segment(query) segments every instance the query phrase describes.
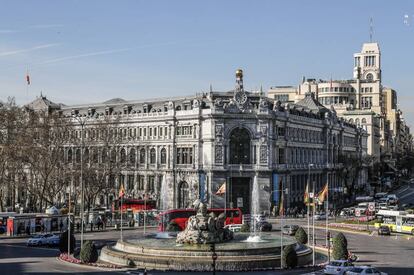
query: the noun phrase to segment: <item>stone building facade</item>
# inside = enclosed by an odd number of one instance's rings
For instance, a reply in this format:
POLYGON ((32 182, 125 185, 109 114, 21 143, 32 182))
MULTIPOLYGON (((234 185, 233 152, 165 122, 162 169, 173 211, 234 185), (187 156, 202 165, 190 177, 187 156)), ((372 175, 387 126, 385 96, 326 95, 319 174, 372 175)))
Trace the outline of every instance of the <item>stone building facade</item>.
MULTIPOLYGON (((252 189, 254 184, 258 185, 260 211, 269 211, 273 205, 277 205, 282 188, 288 194, 285 198, 287 206, 303 207, 303 195, 309 174, 316 193, 328 182, 333 197, 348 184, 341 176, 343 172, 342 160, 347 157, 360 160, 367 152, 367 135, 365 131, 337 117, 335 112, 327 109, 317 101, 311 93, 307 93, 303 99, 294 104, 285 104, 267 97, 262 92, 246 92, 243 86, 243 73, 239 69, 236 73, 236 89, 226 92, 211 91, 188 97, 134 101, 115 99, 104 103, 73 106, 63 106, 58 110, 64 116, 76 123, 78 128, 71 134, 79 137, 83 134, 85 144, 83 154, 87 154, 86 162, 103 162, 112 160, 123 164, 119 174, 108 177, 108 182, 112 187, 112 191, 99 197, 96 204, 109 205, 115 199, 121 182, 125 185, 127 197, 156 199, 160 204, 160 192, 163 184, 168 193, 168 208, 189 208, 193 200, 201 198, 212 207, 240 207, 245 214, 250 212, 252 201, 252 189), (117 139, 117 144, 108 150, 101 147, 103 131, 98 128, 102 123, 113 124, 107 134, 117 139), (217 190, 226 183, 226 195, 216 195, 217 190)), ((77 162, 82 151, 78 144, 66 144, 64 151, 66 161, 72 163, 77 162)), ((366 171, 361 169, 355 179, 358 185, 366 184, 366 171)))
POLYGON ((188 208, 195 199, 200 198, 213 207, 240 207, 245 214, 251 211, 252 201, 256 201, 260 212, 268 211, 279 202, 281 189, 285 191, 286 207, 303 207, 304 191, 310 174, 310 188, 317 192, 328 182, 331 197, 338 201, 349 186, 354 185, 364 188, 367 181, 366 169, 362 167, 357 170, 353 178, 344 178, 344 162, 348 159, 355 161, 361 160, 367 153, 367 132, 337 116, 335 110, 329 110, 317 101, 312 93, 306 93, 302 100, 295 103, 284 103, 267 97, 261 92, 247 92, 243 86, 243 71, 236 71, 236 88, 226 92, 211 91, 187 97, 126 101, 118 98, 103 103, 68 106, 52 103, 43 96, 27 106, 35 111, 46 107, 48 112, 58 112, 76 125, 68 135, 78 139, 83 137, 83 142, 68 143, 63 147, 64 162, 78 168, 81 156, 86 167, 108 163, 120 164, 116 174, 107 175, 106 181, 110 189, 99 195, 95 204, 109 207, 117 197, 120 184, 124 185, 127 197, 153 199, 167 208, 188 208), (225 195, 215 194, 224 183, 226 187, 225 195), (167 199, 161 202, 161 189, 167 190, 167 199), (256 197, 252 197, 253 186, 258 186, 256 197), (110 143, 103 144, 109 137, 110 143))
POLYGON ((409 145, 401 143, 399 125, 403 122, 398 119, 398 112, 402 112, 396 108, 397 100, 397 96, 394 90, 384 87, 382 83, 381 53, 379 43, 364 43, 360 52, 354 54, 353 78, 346 80, 329 80, 303 79, 301 84, 296 87, 288 86, 280 86, 272 87, 268 92, 269 97, 277 99, 283 99, 290 102, 296 102, 302 99, 307 92, 312 92, 321 104, 329 108, 332 106, 336 111, 338 116, 343 118, 349 122, 365 129, 369 135, 368 140, 368 155, 374 157, 375 161, 388 160, 392 158, 394 153, 399 151, 403 148, 409 147, 409 145))

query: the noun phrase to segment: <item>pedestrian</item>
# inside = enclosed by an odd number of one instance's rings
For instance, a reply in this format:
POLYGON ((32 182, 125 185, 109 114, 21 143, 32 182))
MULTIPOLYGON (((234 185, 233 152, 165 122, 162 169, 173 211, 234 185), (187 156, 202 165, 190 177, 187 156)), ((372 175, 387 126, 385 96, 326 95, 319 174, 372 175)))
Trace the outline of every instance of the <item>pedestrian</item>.
POLYGON ((59 223, 60 228, 60 232, 64 231, 63 230, 63 225, 64 227, 63 222, 64 221, 60 220, 60 225, 59 223))

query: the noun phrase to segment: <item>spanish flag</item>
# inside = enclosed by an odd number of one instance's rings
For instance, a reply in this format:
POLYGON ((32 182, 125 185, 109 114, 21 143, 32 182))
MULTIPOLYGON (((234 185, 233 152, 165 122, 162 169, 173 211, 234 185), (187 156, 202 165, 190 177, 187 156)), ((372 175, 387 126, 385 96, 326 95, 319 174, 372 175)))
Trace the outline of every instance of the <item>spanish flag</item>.
POLYGON ((325 200, 328 193, 328 183, 326 183, 324 187, 318 195, 318 201, 321 203, 323 203, 325 200))
POLYGON ((217 191, 216 194, 217 195, 224 195, 226 192, 226 182, 224 182, 217 191))
POLYGON ((123 185, 121 182, 119 193, 119 198, 120 198, 124 197, 125 193, 125 190, 123 185))
POLYGON ((279 216, 283 216, 285 211, 284 206, 284 199, 283 192, 282 192, 280 201, 279 210, 279 216))
POLYGON ((306 186, 304 196, 304 203, 307 204, 310 202, 309 195, 309 183, 307 183, 306 186))

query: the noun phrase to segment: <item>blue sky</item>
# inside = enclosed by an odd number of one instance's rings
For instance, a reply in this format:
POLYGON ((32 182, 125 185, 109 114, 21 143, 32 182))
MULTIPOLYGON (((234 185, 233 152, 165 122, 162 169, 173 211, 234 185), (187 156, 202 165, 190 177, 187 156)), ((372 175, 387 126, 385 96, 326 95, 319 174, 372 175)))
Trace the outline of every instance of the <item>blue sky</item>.
POLYGON ((240 66, 245 72, 245 87, 251 89, 276 85, 297 85, 302 77, 347 79, 352 77, 353 53, 360 51, 362 43, 369 40, 369 17, 374 17, 374 41, 379 42, 382 52, 383 84, 398 90, 400 107, 411 126, 414 121, 414 109, 410 107, 414 99, 413 89, 414 59, 414 1, 242 1, 155 1, 96 1, 72 0, 6 1, 0 0, 0 100, 5 100, 9 96, 14 96, 19 103, 26 103, 34 99, 41 91, 53 101, 69 104, 93 102, 99 102, 116 97, 136 99, 178 95, 188 95, 208 90, 211 82, 215 90, 228 90, 234 86, 234 70, 240 66), (28 66, 32 83, 28 90, 24 79, 28 66), (408 22, 404 22, 404 15, 408 15, 408 22))

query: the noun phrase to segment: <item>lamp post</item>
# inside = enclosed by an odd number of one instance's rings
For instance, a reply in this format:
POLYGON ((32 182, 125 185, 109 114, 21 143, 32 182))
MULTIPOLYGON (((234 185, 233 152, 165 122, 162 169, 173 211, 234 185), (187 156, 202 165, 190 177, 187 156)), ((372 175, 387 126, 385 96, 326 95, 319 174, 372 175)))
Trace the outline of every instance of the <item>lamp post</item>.
POLYGON ((86 123, 89 118, 89 116, 85 116, 73 115, 73 118, 77 120, 77 121, 81 127, 81 143, 80 166, 80 174, 81 194, 80 210, 81 220, 81 250, 83 246, 84 234, 84 193, 83 172, 83 161, 84 141, 84 128, 86 123))
MULTIPOLYGON (((309 215, 310 217, 309 205, 310 199, 307 203, 307 221, 308 237, 310 234, 310 219, 309 215)), ((309 189, 310 183, 310 168, 314 166, 314 164, 310 163, 308 165, 308 174, 307 185, 309 189)), ((308 190, 307 190, 308 192, 310 191, 308 190)))

